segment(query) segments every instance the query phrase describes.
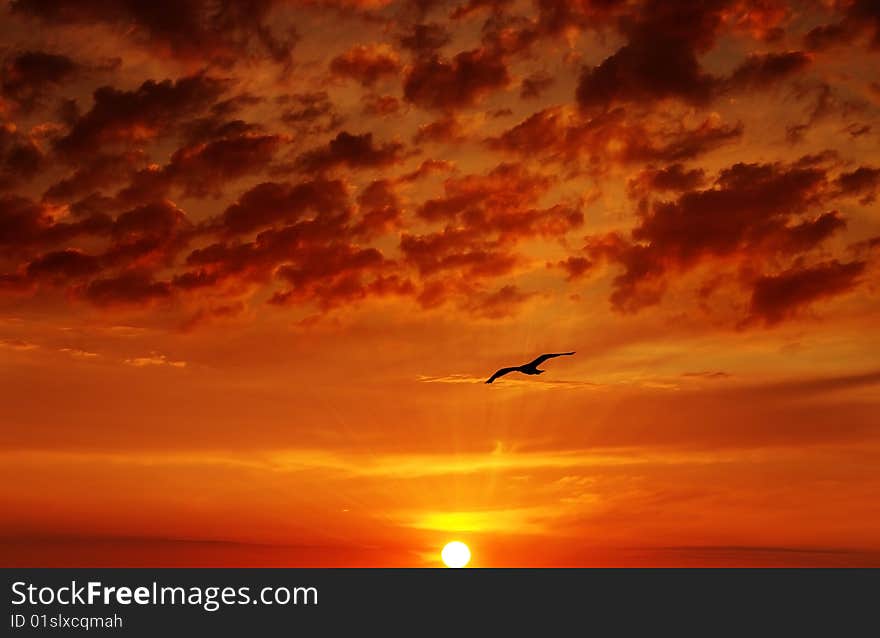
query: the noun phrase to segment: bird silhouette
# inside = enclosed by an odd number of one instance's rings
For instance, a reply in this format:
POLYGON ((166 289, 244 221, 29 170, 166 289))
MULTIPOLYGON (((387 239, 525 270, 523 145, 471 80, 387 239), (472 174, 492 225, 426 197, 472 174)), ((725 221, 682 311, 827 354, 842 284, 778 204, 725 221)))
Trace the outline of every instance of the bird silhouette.
POLYGON ((485 383, 490 384, 498 378, 512 372, 518 372, 529 375, 539 375, 546 371, 538 369, 538 366, 547 360, 556 357, 574 355, 574 351, 571 352, 542 354, 531 362, 518 366, 502 368, 495 372, 485 383))

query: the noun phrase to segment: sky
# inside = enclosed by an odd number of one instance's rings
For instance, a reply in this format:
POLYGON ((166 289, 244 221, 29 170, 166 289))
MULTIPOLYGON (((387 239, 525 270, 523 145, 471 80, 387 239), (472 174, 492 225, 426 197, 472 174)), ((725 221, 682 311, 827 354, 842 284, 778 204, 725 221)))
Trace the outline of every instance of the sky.
POLYGON ((11 0, 0 8, 0 563, 9 566, 440 566, 440 548, 454 538, 470 545, 475 566, 880 566, 880 337, 879 333, 880 13, 874 0, 295 0, 203 1, 11 0), (548 361, 540 378, 511 374, 488 386, 482 382, 496 369, 569 349, 578 354, 548 361))

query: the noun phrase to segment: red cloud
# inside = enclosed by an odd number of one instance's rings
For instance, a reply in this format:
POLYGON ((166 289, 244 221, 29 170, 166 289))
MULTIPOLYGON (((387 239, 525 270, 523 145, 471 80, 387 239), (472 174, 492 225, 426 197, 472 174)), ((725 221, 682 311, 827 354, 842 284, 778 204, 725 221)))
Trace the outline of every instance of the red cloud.
POLYGON ((37 143, 29 136, 21 134, 13 124, 0 124, 0 191, 10 189, 34 177, 46 163, 46 157, 37 143))
POLYGON ((384 76, 392 76, 397 74, 401 67, 398 54, 387 44, 357 45, 332 60, 330 66, 331 72, 338 76, 355 79, 365 86, 371 86, 384 76))
POLYGON ((72 78, 81 67, 68 56, 38 51, 24 51, 6 59, 3 64, 3 77, 0 81, 0 90, 3 96, 15 101, 23 109, 30 110, 40 102, 48 88, 59 84, 72 78))
POLYGON ((298 221, 305 212, 310 211, 321 215, 346 214, 350 205, 347 189, 341 181, 318 179, 293 185, 287 183, 267 182, 259 184, 242 195, 238 201, 226 209, 216 225, 221 232, 231 235, 244 234, 279 223, 287 224, 298 221))
POLYGON ((78 156, 91 153, 109 143, 128 143, 152 138, 172 128, 184 118, 194 115, 212 103, 228 86, 225 81, 203 75, 197 75, 174 80, 159 81, 147 80, 136 91, 123 91, 110 87, 99 88, 94 93, 94 104, 88 112, 75 120, 69 133, 56 141, 55 146, 61 153, 78 156))
POLYGON ((170 54, 178 59, 200 61, 229 66, 242 57, 253 57, 255 52, 280 62, 288 62, 297 37, 292 27, 273 29, 269 19, 276 0, 251 0, 245 3, 218 3, 207 0, 188 0, 140 2, 107 2, 101 0, 15 0, 11 4, 12 12, 37 18, 47 24, 79 23, 83 24, 106 23, 132 30, 134 40, 154 49, 158 55, 170 54))
POLYGON ((450 110, 473 105, 484 94, 507 86, 511 82, 506 64, 500 56, 485 49, 475 49, 457 54, 452 60, 447 60, 435 55, 429 58, 417 60, 407 73, 404 83, 404 95, 407 101, 429 109, 450 110))
POLYGON ((97 279, 88 284, 82 291, 85 298, 92 303, 99 306, 132 305, 148 303, 154 301, 169 298, 171 294, 171 285, 167 282, 154 280, 149 274, 135 271, 130 271, 114 277, 97 279))
POLYGON ((297 166, 302 170, 312 172, 319 172, 339 166, 346 166, 350 168, 376 168, 388 166, 397 163, 401 160, 403 145, 397 142, 389 142, 378 146, 374 143, 372 133, 354 134, 342 131, 324 147, 317 148, 303 154, 297 159, 297 166))
POLYGON ((101 270, 100 258, 74 249, 65 249, 44 254, 28 264, 26 272, 29 277, 36 279, 46 279, 60 281, 88 276, 95 274, 101 270))
POLYGON ((805 42, 808 47, 818 50, 825 49, 832 46, 851 42, 863 34, 868 36, 870 47, 874 49, 880 48, 880 7, 872 0, 842 0, 835 5, 842 16, 839 21, 816 27, 805 36, 805 42))
POLYGON ((851 290, 857 285, 859 277, 865 269, 865 262, 859 261, 844 263, 833 260, 810 267, 794 267, 777 275, 759 277, 755 282, 751 298, 749 319, 754 321, 759 320, 768 325, 772 325, 792 316, 800 309, 818 300, 839 295, 851 290))
MULTIPOLYGON (((768 258, 807 252, 844 227, 846 223, 836 210, 811 218, 803 215, 812 208, 822 204, 835 194, 824 168, 791 164, 737 164, 721 171, 713 186, 705 189, 684 190, 675 200, 654 202, 642 210, 639 222, 628 241, 615 234, 589 239, 584 251, 591 260, 606 259, 623 266, 623 272, 614 279, 611 301, 619 311, 634 311, 660 301, 670 273, 690 270, 700 263, 729 260, 748 260, 751 267, 758 268, 768 258)), ((586 262, 564 263, 560 264, 571 277, 586 273, 586 262)))
POLYGON ((630 117, 623 108, 585 118, 558 107, 553 107, 536 113, 500 135, 486 140, 486 144, 491 149, 526 157, 538 155, 554 161, 562 161, 569 165, 578 158, 584 158, 591 166, 603 168, 615 163, 652 162, 673 162, 696 158, 720 146, 736 140, 742 135, 742 124, 731 125, 723 123, 717 116, 710 116, 697 126, 688 127, 684 122, 664 117, 630 117))

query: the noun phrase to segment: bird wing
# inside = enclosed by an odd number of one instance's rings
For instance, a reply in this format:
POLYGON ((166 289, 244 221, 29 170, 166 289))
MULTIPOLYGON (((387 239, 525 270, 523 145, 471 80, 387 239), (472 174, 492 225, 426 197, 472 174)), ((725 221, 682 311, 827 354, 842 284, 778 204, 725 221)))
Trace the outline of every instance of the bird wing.
POLYGON ((573 351, 571 352, 542 354, 534 360, 526 365, 525 367, 536 367, 545 361, 549 359, 561 356, 566 356, 573 355, 576 353, 573 351))
POLYGON ((493 382, 494 380, 511 372, 519 370, 519 367, 508 367, 497 370, 485 383, 489 384, 493 382))

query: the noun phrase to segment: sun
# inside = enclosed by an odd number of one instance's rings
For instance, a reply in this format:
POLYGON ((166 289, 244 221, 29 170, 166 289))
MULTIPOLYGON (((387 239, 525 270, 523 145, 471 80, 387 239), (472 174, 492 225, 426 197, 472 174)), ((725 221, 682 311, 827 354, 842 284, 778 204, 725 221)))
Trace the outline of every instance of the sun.
POLYGON ((469 563, 471 556, 471 552, 467 545, 459 541, 451 541, 444 546, 441 553, 442 562, 448 567, 453 568, 463 568, 469 563))

